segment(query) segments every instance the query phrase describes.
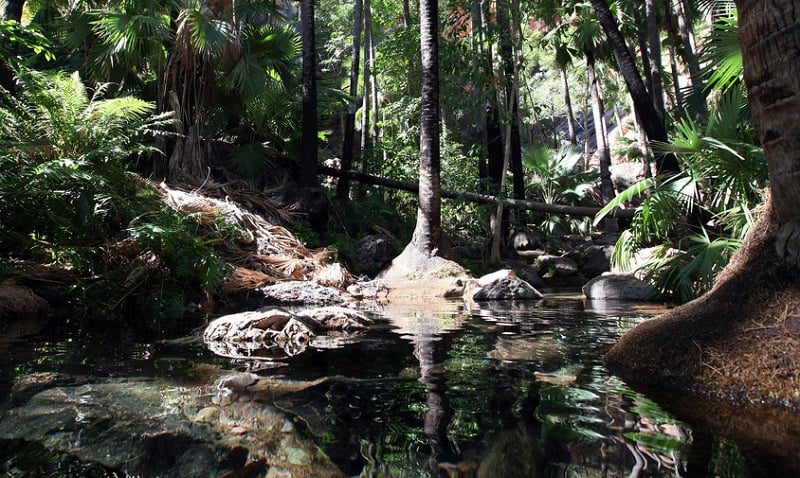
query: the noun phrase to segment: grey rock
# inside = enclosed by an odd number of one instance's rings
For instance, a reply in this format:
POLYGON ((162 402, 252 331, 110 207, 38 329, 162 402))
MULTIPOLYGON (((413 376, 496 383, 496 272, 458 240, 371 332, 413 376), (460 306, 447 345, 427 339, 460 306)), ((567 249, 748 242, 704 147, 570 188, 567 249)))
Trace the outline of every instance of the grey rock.
POLYGON ((588 282, 583 288, 584 295, 589 299, 596 300, 646 301, 653 300, 657 295, 657 291, 649 284, 629 274, 605 274, 588 282))
POLYGON ((514 250, 518 252, 523 251, 530 251, 538 248, 542 241, 541 235, 534 232, 526 230, 526 231, 515 232, 511 238, 511 243, 514 250))
POLYGON ((355 248, 357 255, 359 268, 366 274, 373 275, 378 273, 391 263, 394 258, 398 255, 399 249, 397 244, 394 238, 387 234, 376 234, 366 236, 355 243, 355 248))
POLYGON ((337 289, 323 286, 311 282, 297 281, 280 283, 258 289, 260 296, 258 300, 263 305, 316 305, 335 304, 342 303, 344 299, 341 292, 337 289))
POLYGON ((547 255, 538 257, 537 261, 541 268, 548 270, 553 272, 555 276, 562 277, 568 277, 577 275, 579 267, 576 261, 566 257, 547 255))
POLYGON ((475 302, 506 300, 538 300, 543 298, 543 295, 532 286, 520 278, 511 270, 503 270, 483 277, 475 281, 471 281, 468 285, 465 292, 465 297, 475 302))
POLYGON ((593 278, 611 270, 611 260, 615 250, 614 246, 606 246, 594 245, 589 247, 585 251, 580 270, 583 275, 589 278, 593 278))
POLYGON ((506 266, 514 271, 517 276, 535 288, 543 286, 544 283, 537 269, 528 264, 518 261, 508 260, 510 261, 506 261, 506 266))

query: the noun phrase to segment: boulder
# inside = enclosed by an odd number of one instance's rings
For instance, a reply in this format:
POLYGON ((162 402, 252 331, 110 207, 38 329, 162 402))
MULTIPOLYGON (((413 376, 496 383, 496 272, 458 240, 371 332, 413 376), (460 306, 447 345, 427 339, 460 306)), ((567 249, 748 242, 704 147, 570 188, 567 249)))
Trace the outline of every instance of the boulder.
POLYGON ((645 277, 644 267, 654 260, 657 257, 671 257, 679 253, 679 250, 669 248, 665 250, 659 246, 639 250, 631 259, 630 262, 626 268, 616 265, 612 267, 611 272, 617 274, 632 274, 641 279, 645 277))
POLYGON ((607 273, 588 282, 583 288, 584 295, 589 299, 596 300, 646 301, 653 300, 657 295, 657 291, 649 284, 631 274, 617 274, 607 273))
POLYGON ((352 309, 333 306, 313 309, 300 312, 299 315, 307 318, 319 325, 324 329, 330 331, 345 331, 361 330, 365 329, 371 325, 373 321, 363 314, 352 309))
POLYGON ((611 261, 616 247, 612 246, 591 245, 585 250, 580 269, 581 273, 588 278, 593 278, 611 270, 611 261))
POLYGON ((544 283, 536 268, 528 264, 518 261, 508 260, 505 264, 510 269, 514 271, 517 276, 535 288, 543 286, 544 283))
POLYGON ((579 267, 576 261, 566 257, 547 255, 538 257, 537 262, 542 270, 544 269, 558 277, 569 277, 577 275, 579 267))
POLYGON ((528 283, 518 277, 513 270, 503 270, 484 276, 479 279, 468 282, 464 295, 465 299, 476 302, 504 300, 538 300, 543 298, 543 295, 528 283))
POLYGON ((387 234, 377 234, 366 236, 355 243, 355 247, 359 268, 366 274, 371 275, 375 275, 389 265, 398 254, 398 246, 394 238, 387 234))
POLYGON ((49 305, 45 300, 36 294, 29 288, 15 284, 12 280, 8 280, 0 284, 0 321, 11 321, 25 319, 35 319, 45 316, 49 310, 49 305))
POLYGON ((274 305, 316 305, 337 304, 342 303, 344 299, 341 292, 337 289, 320 285, 312 282, 298 281, 291 281, 276 284, 264 287, 258 289, 258 301, 261 306, 274 305))

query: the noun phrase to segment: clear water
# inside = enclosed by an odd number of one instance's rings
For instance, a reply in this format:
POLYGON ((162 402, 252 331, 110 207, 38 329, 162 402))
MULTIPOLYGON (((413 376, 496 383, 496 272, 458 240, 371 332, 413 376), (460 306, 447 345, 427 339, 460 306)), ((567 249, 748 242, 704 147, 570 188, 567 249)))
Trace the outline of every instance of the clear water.
MULTIPOLYGON (((449 477, 584 476, 770 476, 793 474, 791 460, 758 452, 722 436, 717 428, 683 422, 656 403, 670 402, 661 392, 638 393, 607 371, 601 356, 628 328, 662 310, 630 305, 615 307, 588 304, 572 296, 550 296, 545 302, 529 305, 502 305, 467 311, 462 304, 420 304, 375 312, 376 326, 362 335, 330 343, 330 348, 312 349, 283 361, 284 367, 270 368, 263 363, 236 361, 212 355, 200 341, 168 342, 142 339, 125 327, 94 327, 71 324, 3 335, 0 345, 0 401, 17 376, 36 371, 54 371, 97 377, 138 377, 163 376, 198 363, 307 380, 327 376, 348 377, 280 399, 280 406, 301 417, 322 448, 348 476, 449 477)), ((29 444, 0 442, 0 476, 102 476, 111 472, 29 444)))

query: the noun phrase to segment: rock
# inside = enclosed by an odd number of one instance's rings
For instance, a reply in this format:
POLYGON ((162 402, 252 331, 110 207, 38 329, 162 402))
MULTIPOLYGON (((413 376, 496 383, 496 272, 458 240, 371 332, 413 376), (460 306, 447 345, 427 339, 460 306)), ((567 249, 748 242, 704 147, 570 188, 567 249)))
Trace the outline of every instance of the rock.
POLYGON ((341 292, 337 289, 320 285, 312 282, 294 281, 290 282, 284 282, 258 289, 260 295, 259 302, 263 305, 316 305, 335 304, 342 303, 344 299, 341 292))
POLYGON ((604 246, 615 246, 620 238, 620 234, 616 233, 605 233, 594 236, 592 240, 595 245, 604 246))
POLYGON ((528 283, 516 276, 513 270, 502 270, 491 274, 484 276, 479 279, 468 282, 464 294, 465 299, 477 302, 485 301, 508 300, 539 300, 544 296, 528 283))
POLYGON ((552 272, 555 276, 562 277, 568 277, 577 275, 578 271, 578 265, 575 260, 564 257, 548 255, 538 257, 537 262, 541 268, 545 269, 549 272, 552 272))
POLYGON ((529 230, 515 232, 511 238, 511 244, 514 250, 518 252, 525 251, 531 251, 537 249, 540 245, 542 241, 541 235, 529 230))
POLYGON ((371 325, 373 321, 361 313, 352 309, 330 306, 303 311, 298 314, 306 317, 318 324, 326 330, 333 331, 340 331, 361 330, 365 329, 371 325))
POLYGON ((4 322, 25 319, 36 319, 45 316, 49 310, 49 305, 45 300, 36 294, 29 288, 15 284, 12 280, 8 280, 0 284, 0 321, 4 322))
POLYGON ((519 261, 508 260, 505 264, 509 268, 514 271, 517 276, 535 288, 543 286, 544 282, 538 272, 534 267, 519 261))
POLYGON ((215 390, 210 385, 188 388, 157 380, 135 379, 113 379, 104 383, 48 389, 35 395, 25 405, 7 410, 0 421, 0 439, 34 441, 49 450, 70 454, 84 461, 98 463, 131 476, 181 476, 204 477, 233 476, 265 476, 267 469, 278 468, 285 470, 291 476, 344 476, 341 472, 300 428, 286 430, 285 423, 292 417, 272 406, 252 400, 244 402, 233 401, 224 406, 213 406, 209 401, 215 390))
POLYGON ((593 278, 611 270, 611 260, 615 250, 614 246, 606 246, 594 245, 588 247, 585 251, 580 270, 583 275, 589 278, 593 278))
POLYGON ((366 274, 371 275, 375 275, 389 265, 398 254, 399 250, 398 246, 394 238, 387 234, 367 235, 355 243, 355 248, 358 260, 358 267, 366 274))
POLYGON ((338 263, 326 266, 313 277, 313 282, 323 287, 344 288, 354 283, 356 279, 353 275, 338 263))
POLYGON ((87 378, 76 376, 71 376, 63 373, 53 372, 36 372, 19 377, 10 390, 10 399, 13 404, 20 404, 25 402, 38 393, 47 389, 60 386, 75 385, 82 385, 88 383, 87 378))
POLYGON ((599 300, 645 301, 651 300, 657 296, 657 291, 649 284, 641 280, 630 274, 616 274, 608 273, 592 280, 583 287, 584 294, 588 299, 599 300))
POLYGON ((649 248, 638 250, 630 260, 626 267, 617 264, 612 267, 611 272, 615 274, 631 274, 640 279, 645 279, 647 274, 646 266, 658 258, 665 257, 672 257, 682 252, 672 248, 665 248, 658 246, 649 248))
POLYGON ((613 183, 618 195, 644 178, 644 167, 643 163, 637 162, 632 162, 630 163, 621 163, 612 165, 610 169, 613 183))
POLYGON ((311 338, 316 335, 316 324, 278 309, 271 309, 263 311, 246 312, 224 316, 214 320, 207 327, 203 335, 203 339, 210 350, 219 355, 232 358, 254 358, 269 359, 297 355, 307 348, 311 338))

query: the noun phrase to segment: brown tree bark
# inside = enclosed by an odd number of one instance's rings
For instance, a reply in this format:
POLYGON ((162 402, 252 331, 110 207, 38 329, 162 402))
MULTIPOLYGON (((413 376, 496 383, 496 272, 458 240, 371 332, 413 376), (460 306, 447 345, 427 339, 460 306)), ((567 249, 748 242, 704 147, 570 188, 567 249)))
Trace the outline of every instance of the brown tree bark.
POLYGON ((705 94, 702 90, 704 84, 702 75, 693 40, 693 34, 692 25, 688 13, 682 0, 674 0, 675 12, 682 45, 681 51, 685 60, 689 71, 692 84, 695 88, 695 97, 700 115, 704 117, 708 115, 708 106, 705 94))
POLYGON ((662 123, 665 121, 664 89, 662 75, 662 56, 661 41, 657 9, 655 4, 655 0, 645 0, 647 29, 648 35, 650 65, 645 65, 651 69, 652 85, 651 93, 656 111, 659 116, 662 123))
MULTIPOLYGON (((353 162, 355 138, 355 119, 358 106, 357 100, 360 65, 360 57, 362 22, 362 0, 355 0, 354 6, 353 25, 353 47, 351 65, 350 82, 348 110, 346 119, 341 166, 342 170, 351 170, 353 162)), ((340 178, 337 184, 336 198, 339 200, 345 200, 349 197, 350 191, 349 178, 340 178)))
POLYGON ((570 145, 577 146, 577 135, 574 115, 567 72, 565 68, 560 69, 560 74, 562 83, 562 87, 564 91, 564 98, 567 110, 568 133, 570 145))

